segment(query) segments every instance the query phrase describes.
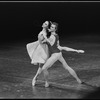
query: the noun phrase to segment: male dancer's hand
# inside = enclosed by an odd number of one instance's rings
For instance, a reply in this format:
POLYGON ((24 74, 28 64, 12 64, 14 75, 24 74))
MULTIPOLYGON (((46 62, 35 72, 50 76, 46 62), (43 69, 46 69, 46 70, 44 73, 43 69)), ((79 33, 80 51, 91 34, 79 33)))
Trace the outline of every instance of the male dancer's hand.
POLYGON ((84 53, 86 51, 82 50, 77 50, 77 53, 84 53))

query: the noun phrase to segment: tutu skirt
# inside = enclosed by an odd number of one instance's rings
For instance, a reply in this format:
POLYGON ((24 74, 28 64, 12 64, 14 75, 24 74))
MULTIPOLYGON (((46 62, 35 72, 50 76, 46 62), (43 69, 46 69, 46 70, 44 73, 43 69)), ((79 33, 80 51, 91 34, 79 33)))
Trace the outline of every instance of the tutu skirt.
POLYGON ((47 44, 40 44, 39 41, 34 41, 36 42, 28 43, 26 46, 26 48, 29 56, 31 60, 31 64, 34 64, 35 65, 39 63, 45 63, 45 62, 48 58, 49 53, 48 52, 48 48, 47 44))

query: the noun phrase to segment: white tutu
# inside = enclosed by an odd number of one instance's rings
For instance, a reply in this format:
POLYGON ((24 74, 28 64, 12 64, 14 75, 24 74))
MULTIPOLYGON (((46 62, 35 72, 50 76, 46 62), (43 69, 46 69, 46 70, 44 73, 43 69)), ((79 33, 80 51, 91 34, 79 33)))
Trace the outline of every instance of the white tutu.
POLYGON ((46 44, 42 44, 42 45, 38 42, 40 41, 34 41, 36 42, 28 43, 26 46, 27 50, 29 55, 31 59, 31 63, 37 65, 35 64, 41 63, 45 63, 46 59, 47 61, 48 55, 48 46, 46 44))

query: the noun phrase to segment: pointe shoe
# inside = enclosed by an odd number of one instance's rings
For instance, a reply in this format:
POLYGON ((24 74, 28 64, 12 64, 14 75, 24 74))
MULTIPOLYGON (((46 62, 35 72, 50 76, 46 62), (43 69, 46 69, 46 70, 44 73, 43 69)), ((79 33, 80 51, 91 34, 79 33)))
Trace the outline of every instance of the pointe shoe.
POLYGON ((49 83, 47 82, 45 82, 45 87, 49 87, 49 83))
POLYGON ((82 81, 81 80, 77 80, 78 83, 81 84, 82 84, 82 81))
POLYGON ((33 80, 32 82, 32 86, 35 86, 36 80, 33 80))

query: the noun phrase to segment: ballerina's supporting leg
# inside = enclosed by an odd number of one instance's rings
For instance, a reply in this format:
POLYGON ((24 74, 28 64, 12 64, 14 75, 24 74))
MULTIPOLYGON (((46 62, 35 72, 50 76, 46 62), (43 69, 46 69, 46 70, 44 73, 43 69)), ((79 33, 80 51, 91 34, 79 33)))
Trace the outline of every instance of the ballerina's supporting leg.
POLYGON ((32 81, 32 84, 34 87, 38 76, 42 71, 42 70, 41 66, 44 64, 39 63, 39 67, 37 72, 32 81))

